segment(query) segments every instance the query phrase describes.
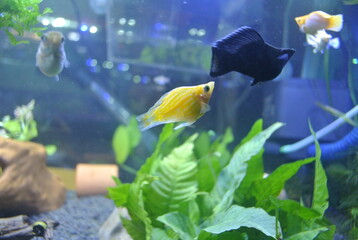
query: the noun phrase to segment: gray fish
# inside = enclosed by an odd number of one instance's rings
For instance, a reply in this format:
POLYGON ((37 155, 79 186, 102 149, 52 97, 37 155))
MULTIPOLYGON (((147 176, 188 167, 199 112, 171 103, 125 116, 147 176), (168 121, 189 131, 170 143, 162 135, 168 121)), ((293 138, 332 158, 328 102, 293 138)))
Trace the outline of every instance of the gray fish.
POLYGON ((41 37, 41 41, 36 55, 36 66, 38 66, 41 72, 45 75, 49 77, 55 77, 56 80, 59 80, 58 74, 62 72, 63 68, 69 66, 69 62, 67 61, 66 54, 64 48, 64 43, 65 39, 62 33, 57 31, 51 31, 46 33, 41 37))

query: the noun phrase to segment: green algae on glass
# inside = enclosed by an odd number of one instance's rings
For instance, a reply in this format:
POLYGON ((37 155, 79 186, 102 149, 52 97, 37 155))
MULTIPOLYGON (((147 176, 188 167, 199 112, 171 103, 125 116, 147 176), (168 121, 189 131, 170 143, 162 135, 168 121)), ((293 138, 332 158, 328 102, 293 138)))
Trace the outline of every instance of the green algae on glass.
POLYGON ((38 17, 41 17, 46 14, 53 11, 49 8, 45 8, 43 12, 40 12, 39 5, 43 0, 0 0, 0 30, 5 31, 11 43, 15 45, 22 43, 28 43, 28 41, 19 41, 14 35, 22 36, 26 31, 33 32, 38 34, 47 28, 40 28, 35 26, 38 22, 38 17))

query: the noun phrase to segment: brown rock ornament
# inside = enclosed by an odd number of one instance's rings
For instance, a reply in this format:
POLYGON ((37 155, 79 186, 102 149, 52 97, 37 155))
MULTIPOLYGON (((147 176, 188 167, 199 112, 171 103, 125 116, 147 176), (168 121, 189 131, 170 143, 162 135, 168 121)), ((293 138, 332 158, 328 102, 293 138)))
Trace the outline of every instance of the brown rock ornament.
POLYGON ((31 142, 23 142, 0 137, 0 166, 2 169, 2 173, 0 176, 0 216, 12 216, 20 214, 35 214, 56 209, 64 203, 66 190, 63 184, 58 177, 49 172, 46 166, 46 152, 44 147, 39 144, 31 142))

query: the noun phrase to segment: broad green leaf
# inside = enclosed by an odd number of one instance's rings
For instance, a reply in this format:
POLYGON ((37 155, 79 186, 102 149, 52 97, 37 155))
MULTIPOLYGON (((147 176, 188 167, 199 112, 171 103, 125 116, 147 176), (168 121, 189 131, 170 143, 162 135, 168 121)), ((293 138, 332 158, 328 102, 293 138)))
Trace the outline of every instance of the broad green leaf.
POLYGON ((181 129, 174 130, 172 134, 168 137, 166 141, 163 142, 160 149, 160 153, 162 156, 166 156, 171 153, 174 148, 177 147, 182 144, 183 141, 179 138, 179 137, 185 128, 179 128, 181 129))
POLYGON ((245 227, 254 228, 262 232, 267 236, 275 238, 276 234, 275 217, 268 215, 263 209, 257 208, 246 208, 236 205, 232 205, 227 211, 218 213, 209 225, 207 225, 204 231, 216 234, 219 234, 223 232, 232 230, 237 229, 241 227, 245 227))
POLYGON ((29 122, 26 128, 26 131, 23 132, 23 136, 18 140, 21 140, 28 141, 38 136, 37 125, 37 123, 33 120, 29 122))
POLYGON ((199 191, 203 191, 207 192, 211 191, 215 184, 221 169, 222 169, 220 162, 219 156, 215 154, 211 154, 198 160, 198 171, 197 176, 199 187, 199 191))
POLYGON ((147 238, 146 235, 145 227, 143 222, 138 220, 130 220, 126 218, 121 217, 121 221, 126 230, 133 240, 144 240, 148 239, 149 240, 151 238, 147 238))
MULTIPOLYGON (((283 211, 287 212, 287 214, 292 215, 294 215, 306 220, 311 220, 320 217, 320 213, 312 209, 302 206, 299 202, 287 199, 283 200, 278 199, 274 198, 271 198, 271 201, 275 201, 276 203, 279 207, 280 212, 283 211)), ((271 207, 270 209, 267 209, 267 211, 271 211, 271 207)))
POLYGON ((112 148, 114 151, 116 160, 118 164, 123 164, 127 158, 130 152, 130 147, 131 149, 129 135, 126 127, 124 126, 119 126, 116 130, 113 137, 112 142, 112 148))
POLYGON ((167 234, 165 230, 158 228, 154 228, 151 235, 151 239, 154 240, 176 240, 176 238, 173 238, 168 235, 167 234))
POLYGON ((310 131, 314 138, 315 142, 316 157, 315 166, 314 192, 313 193, 312 208, 316 210, 321 213, 322 218, 324 214, 324 213, 328 207, 329 204, 328 199, 329 195, 328 193, 327 182, 327 178, 325 172, 321 163, 321 151, 315 134, 310 123, 309 121, 309 123, 310 131))
MULTIPOLYGON (((207 151, 205 155, 203 152, 201 157, 198 161, 198 174, 197 174, 199 186, 199 191, 204 191, 208 192, 212 190, 217 180, 219 173, 227 164, 230 158, 230 153, 227 148, 227 145, 233 141, 233 136, 232 132, 230 128, 228 128, 223 136, 218 138, 211 146, 208 145, 205 150, 207 151)), ((206 144, 210 144, 210 140, 205 140, 206 144)), ((208 133, 203 134, 209 138, 208 133)), ((199 138, 202 136, 200 134, 199 138)))
POLYGON ((336 227, 335 225, 331 225, 330 227, 329 225, 329 230, 324 232, 320 232, 316 238, 314 239, 317 240, 333 240, 335 235, 336 227))
POLYGON ((313 162, 316 158, 309 158, 304 160, 300 160, 295 162, 284 164, 280 166, 266 178, 254 182, 251 193, 254 195, 257 200, 257 206, 263 207, 265 209, 267 208, 267 204, 269 204, 269 200, 270 196, 275 197, 279 195, 281 191, 284 187, 286 181, 292 177, 300 168, 303 165, 313 162))
POLYGON ((115 187, 109 187, 108 190, 108 195, 114 202, 114 203, 117 207, 121 207, 126 205, 127 203, 129 192, 130 184, 121 184, 115 187))
POLYGON ((254 205, 252 197, 251 191, 253 190, 251 188, 254 181, 262 179, 264 174, 263 158, 262 157, 264 150, 263 152, 263 148, 259 153, 251 158, 247 163, 247 169, 246 174, 239 187, 235 192, 235 200, 237 204, 242 205, 248 207, 248 206, 252 206, 254 205))
POLYGON ((9 119, 8 121, 4 122, 3 121, 2 127, 10 133, 10 134, 15 136, 20 134, 21 132, 21 125, 19 120, 15 119, 11 120, 9 119))
POLYGON ((213 214, 213 210, 216 205, 213 198, 211 197, 209 193, 205 192, 202 192, 197 195, 196 201, 199 207, 201 220, 204 221, 206 221, 213 214))
MULTIPOLYGON (((249 240, 247 236, 241 232, 237 231, 228 231, 217 235, 218 234, 213 235, 213 239, 218 240, 249 240), (217 238, 214 238, 215 237, 217 238)), ((265 234, 264 236, 267 238, 265 234)))
POLYGON ((246 137, 241 140, 240 144, 239 144, 235 147, 234 152, 236 152, 240 146, 241 146, 247 142, 255 136, 261 132, 262 132, 263 129, 262 124, 263 126, 263 121, 261 118, 254 123, 246 137))
POLYGON ((198 205, 194 198, 192 200, 181 203, 179 206, 178 212, 181 214, 186 216, 189 217, 190 221, 195 224, 199 224, 200 218, 200 210, 198 205))
POLYGON ((199 159, 203 157, 209 153, 210 151, 210 137, 208 133, 206 132, 202 132, 197 139, 196 139, 194 148, 194 152, 196 159, 199 159))
POLYGON ((178 210, 180 203, 193 199, 197 191, 197 183, 196 178, 197 168, 197 164, 193 156, 193 149, 194 145, 193 142, 197 136, 196 134, 190 138, 182 145, 176 148, 166 157, 160 163, 158 168, 154 175, 159 179, 151 183, 146 190, 146 201, 148 210, 154 218, 166 214, 166 213, 178 210))
POLYGON ((223 136, 218 138, 210 147, 210 153, 212 153, 218 156, 220 160, 221 168, 225 167, 230 159, 231 155, 229 151, 227 149, 227 145, 231 143, 234 139, 231 128, 227 128, 223 136))
POLYGON ((246 173, 247 167, 247 163, 251 158, 259 153, 263 147, 264 143, 271 135, 275 131, 283 125, 282 123, 275 123, 263 131, 259 133, 253 137, 248 141, 238 148, 238 149, 234 154, 228 165, 221 171, 216 184, 212 192, 211 191, 211 196, 218 205, 214 208, 214 214, 216 214, 227 209, 232 203, 235 191, 239 186, 246 173))
POLYGON ((151 232, 153 228, 151 221, 146 210, 144 206, 143 191, 143 187, 153 181, 153 178, 148 176, 142 175, 137 175, 137 177, 133 183, 129 186, 127 202, 125 205, 131 217, 131 221, 135 224, 137 228, 141 228, 138 232, 144 232, 146 237, 145 239, 150 240, 151 232))
POLYGON ((321 232, 326 231, 329 229, 326 227, 319 227, 317 228, 308 230, 300 232, 296 234, 290 236, 290 237, 284 239, 287 240, 300 240, 311 239, 315 239, 315 237, 321 232))
POLYGON ((166 124, 163 128, 161 134, 160 134, 158 142, 154 151, 152 155, 147 159, 145 165, 144 163, 138 172, 138 174, 151 174, 156 170, 157 166, 161 160, 162 156, 161 153, 161 149, 163 144, 166 140, 172 136, 173 132, 173 128, 174 124, 172 123, 170 124, 166 124))
POLYGON ((157 218, 157 220, 163 223, 172 229, 172 230, 178 234, 180 239, 183 240, 191 240, 195 238, 199 233, 199 229, 198 226, 191 222, 189 218, 186 216, 177 212, 171 212, 157 218))
POLYGON ((127 127, 128 134, 130 142, 131 150, 130 148, 131 153, 132 151, 139 143, 141 139, 141 132, 138 127, 138 123, 134 116, 132 117, 129 122, 129 123, 127 127))

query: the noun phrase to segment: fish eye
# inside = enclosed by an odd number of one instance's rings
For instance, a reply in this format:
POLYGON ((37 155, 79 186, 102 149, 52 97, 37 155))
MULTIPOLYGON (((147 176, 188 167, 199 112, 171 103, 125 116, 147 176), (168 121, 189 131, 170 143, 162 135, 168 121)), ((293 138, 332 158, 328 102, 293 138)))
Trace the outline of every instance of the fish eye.
POLYGON ((65 38, 63 36, 61 39, 62 44, 65 40, 65 38))
POLYGON ((204 88, 205 93, 206 92, 209 92, 210 88, 207 84, 204 88))
POLYGON ((46 40, 46 36, 44 35, 42 35, 41 38, 42 41, 46 40))

